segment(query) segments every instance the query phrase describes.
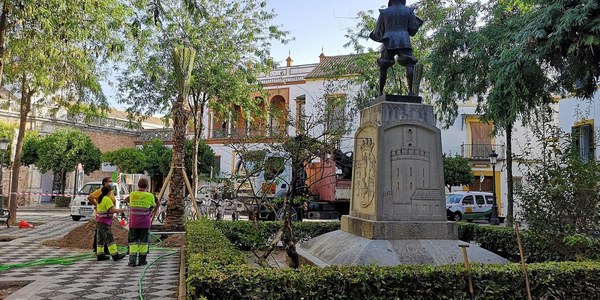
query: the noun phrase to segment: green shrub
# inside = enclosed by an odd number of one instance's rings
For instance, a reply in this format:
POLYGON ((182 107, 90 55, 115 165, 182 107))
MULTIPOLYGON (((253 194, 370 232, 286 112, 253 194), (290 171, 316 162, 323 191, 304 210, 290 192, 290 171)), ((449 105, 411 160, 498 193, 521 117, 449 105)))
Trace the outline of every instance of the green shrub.
MULTIPOLYGON (((254 223, 249 221, 234 221, 232 222, 216 222, 216 227, 230 240, 232 244, 243 250, 256 249, 261 249, 267 246, 270 241, 282 224, 282 221, 273 221, 257 222, 258 226, 258 230, 254 228, 254 223)), ((338 230, 340 227, 340 222, 293 222, 294 242, 300 242, 308 240, 322 234, 332 231, 338 230)))
MULTIPOLYGON (((245 254, 238 251, 211 221, 204 220, 187 223, 187 244, 188 272, 187 281, 188 299, 200 299, 204 297, 208 299, 470 299, 467 284, 468 273, 461 264, 441 266, 415 266, 405 265, 390 267, 358 266, 347 267, 341 266, 333 266, 322 268, 307 266, 296 269, 255 268, 245 264, 245 254)), ((528 264, 528 272, 533 299, 559 298, 564 299, 595 299, 600 292, 600 262, 577 262, 553 263, 528 264)), ((471 269, 476 299, 526 299, 524 277, 518 264, 498 265, 486 265, 474 264, 471 269)), ((491 232, 486 238, 502 233, 500 226, 493 229, 486 228, 476 233, 491 232)), ((218 228, 223 228, 223 224, 217 223, 218 228)))
POLYGON ((597 235, 600 230, 600 184, 600 171, 599 164, 593 156, 582 158, 578 140, 580 127, 574 127, 572 133, 566 134, 557 129, 540 138, 541 150, 540 157, 527 158, 526 169, 523 176, 527 178, 526 184, 516 191, 520 199, 521 217, 527 221, 529 231, 535 233, 537 237, 542 237, 548 247, 566 257, 595 258, 600 241, 592 237, 597 235), (548 141, 547 136, 560 137, 554 142, 548 141))
POLYGON ((468 242, 473 241, 476 239, 475 234, 475 230, 478 225, 473 223, 461 222, 457 222, 458 232, 458 238, 463 241, 468 242))
POLYGON ((71 200, 71 198, 69 197, 64 197, 56 196, 58 197, 54 197, 55 205, 57 207, 69 207, 71 200))

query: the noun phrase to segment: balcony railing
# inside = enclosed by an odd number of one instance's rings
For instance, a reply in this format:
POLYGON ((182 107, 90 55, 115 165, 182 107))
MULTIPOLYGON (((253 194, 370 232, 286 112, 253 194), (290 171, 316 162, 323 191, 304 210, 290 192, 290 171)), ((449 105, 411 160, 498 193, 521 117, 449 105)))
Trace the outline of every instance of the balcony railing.
POLYGON ((497 159, 501 160, 505 158, 504 145, 492 144, 462 144, 461 147, 461 152, 462 156, 468 159, 473 160, 489 160, 489 156, 492 151, 495 151, 498 155, 497 159))
POLYGON ((254 129, 250 128, 233 128, 229 130, 223 129, 217 129, 209 130, 209 139, 219 139, 230 138, 234 139, 253 138, 268 138, 279 137, 286 134, 285 130, 281 128, 258 128, 254 129))

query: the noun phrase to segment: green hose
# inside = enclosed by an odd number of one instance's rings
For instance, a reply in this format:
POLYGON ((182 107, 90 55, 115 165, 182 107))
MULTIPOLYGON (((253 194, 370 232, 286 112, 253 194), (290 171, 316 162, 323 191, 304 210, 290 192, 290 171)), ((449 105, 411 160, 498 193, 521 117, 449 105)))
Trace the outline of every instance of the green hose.
POLYGON ((6 264, 0 265, 0 271, 4 271, 16 268, 22 268, 38 266, 45 265, 53 265, 57 264, 66 265, 70 265, 77 261, 85 259, 89 259, 95 257, 92 253, 85 253, 87 254, 82 254, 64 257, 52 258, 41 259, 27 262, 20 263, 6 264))
POLYGON ((158 261, 160 259, 164 257, 180 253, 176 250, 170 253, 163 254, 158 257, 153 261, 145 267, 138 281, 138 291, 139 299, 142 300, 144 299, 142 293, 142 285, 143 279, 148 268, 158 261))
MULTIPOLYGON (((0 271, 4 271, 17 268, 23 268, 39 266, 46 265, 70 265, 78 261, 86 259, 94 259, 96 256, 92 253, 85 253, 71 256, 51 258, 42 259, 25 262, 21 263, 5 264, 0 264, 0 271)), ((169 248, 161 247, 151 247, 150 249, 154 251, 162 252, 169 251, 169 252, 173 251, 177 252, 177 250, 169 248)), ((119 253, 125 253, 128 247, 118 247, 119 253)))

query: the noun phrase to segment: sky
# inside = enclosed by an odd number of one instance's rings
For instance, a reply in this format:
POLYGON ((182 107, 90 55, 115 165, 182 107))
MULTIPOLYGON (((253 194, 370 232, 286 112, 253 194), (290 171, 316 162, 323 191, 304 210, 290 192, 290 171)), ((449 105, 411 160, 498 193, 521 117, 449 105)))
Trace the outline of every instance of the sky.
MULTIPOLYGON (((387 0, 269 0, 267 7, 274 9, 277 17, 272 24, 281 25, 283 29, 290 31, 295 40, 285 45, 274 43, 271 52, 273 58, 281 65, 285 65, 285 60, 290 52, 294 65, 316 63, 322 50, 326 56, 342 55, 351 53, 352 49, 342 47, 348 40, 345 36, 347 28, 356 26, 357 22, 356 17, 358 12, 372 10, 377 16, 377 9, 387 4, 387 0)), ((377 48, 379 44, 371 41, 365 41, 365 44, 377 48)), ((408 0, 406 4, 410 5, 416 1, 408 0)))
POLYGON ((274 43, 271 52, 273 58, 281 65, 285 65, 285 60, 290 52, 294 65, 316 63, 322 50, 326 56, 331 56, 351 53, 352 49, 342 47, 348 40, 345 36, 347 28, 356 26, 357 22, 356 17, 358 12, 377 9, 388 2, 384 0, 270 0, 267 6, 275 10, 277 17, 272 24, 279 25, 285 30, 290 31, 290 36, 296 39, 285 45, 274 43))
MULTIPOLYGON (((294 40, 284 45, 278 42, 274 42, 271 51, 272 58, 281 65, 285 65, 288 54, 292 57, 294 65, 317 63, 322 50, 326 56, 342 55, 351 53, 352 49, 342 47, 348 41, 345 37, 347 28, 356 26, 357 22, 356 17, 358 12, 372 10, 377 14, 377 9, 387 4, 387 0, 268 0, 267 7, 274 10, 277 16, 271 24, 278 25, 283 29, 290 31, 290 35, 294 40)), ((113 106, 123 109, 121 105, 117 104, 115 98, 115 89, 103 83, 104 90, 113 106)), ((365 45, 375 48, 380 44, 370 41, 365 41, 365 45)), ((416 1, 408 0, 408 6, 416 1)), ((116 80, 111 77, 111 81, 116 80)))

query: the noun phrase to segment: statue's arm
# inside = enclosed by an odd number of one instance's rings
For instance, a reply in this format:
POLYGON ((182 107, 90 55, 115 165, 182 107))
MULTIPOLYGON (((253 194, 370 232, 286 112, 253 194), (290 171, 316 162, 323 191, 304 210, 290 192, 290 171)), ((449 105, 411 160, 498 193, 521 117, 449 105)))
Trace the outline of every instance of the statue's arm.
POLYGON ((382 16, 380 14, 377 20, 376 25, 374 30, 370 33, 369 38, 377 42, 386 42, 383 40, 383 36, 385 32, 384 24, 382 16))
POLYGON ((419 28, 423 23, 423 21, 421 19, 417 18, 413 11, 410 15, 409 18, 408 28, 408 32, 410 36, 414 36, 418 32, 419 28))

